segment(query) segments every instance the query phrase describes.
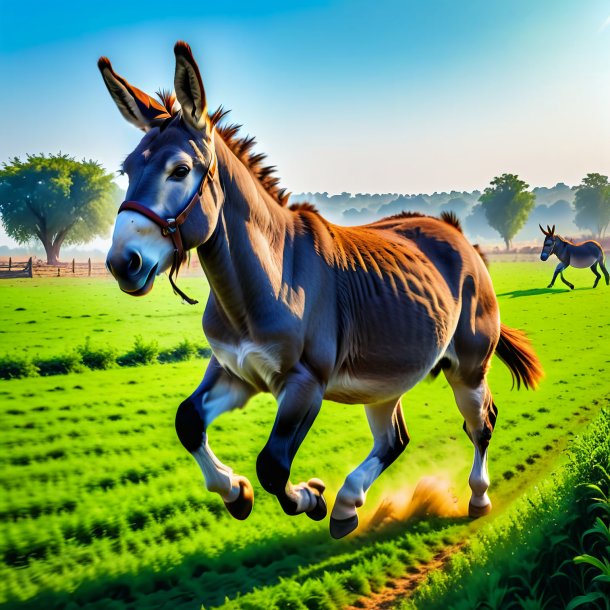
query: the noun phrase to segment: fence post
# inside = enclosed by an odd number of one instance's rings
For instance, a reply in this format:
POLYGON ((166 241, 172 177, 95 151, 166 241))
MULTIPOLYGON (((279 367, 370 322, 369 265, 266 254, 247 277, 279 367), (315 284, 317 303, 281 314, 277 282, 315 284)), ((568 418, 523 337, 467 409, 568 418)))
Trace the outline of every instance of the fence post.
POLYGON ((28 272, 29 277, 32 278, 33 276, 33 262, 32 257, 30 257, 26 269, 28 272))
POLYGON ((89 257, 88 262, 88 276, 91 276, 91 260, 89 257))
POLYGON ((72 272, 74 275, 75 271, 75 260, 73 257, 72 264, 72 272))
POLYGON ((58 267, 57 270, 57 277, 60 277, 60 267, 58 267))
POLYGON ((12 263, 12 257, 9 257, 9 263, 8 270, 11 271, 12 263))

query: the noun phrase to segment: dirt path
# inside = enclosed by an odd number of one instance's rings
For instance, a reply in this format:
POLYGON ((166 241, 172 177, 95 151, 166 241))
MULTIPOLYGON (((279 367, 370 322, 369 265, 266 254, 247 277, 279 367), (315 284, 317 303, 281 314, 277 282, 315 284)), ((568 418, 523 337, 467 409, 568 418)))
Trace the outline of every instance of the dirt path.
POLYGON ((446 564, 452 555, 457 552, 465 545, 465 540, 444 549, 436 555, 431 561, 420 565, 418 571, 393 580, 388 583, 385 588, 380 591, 369 596, 360 598, 352 605, 345 608, 344 610, 388 610, 394 607, 399 601, 409 597, 414 590, 425 578, 432 571, 442 569, 446 564))

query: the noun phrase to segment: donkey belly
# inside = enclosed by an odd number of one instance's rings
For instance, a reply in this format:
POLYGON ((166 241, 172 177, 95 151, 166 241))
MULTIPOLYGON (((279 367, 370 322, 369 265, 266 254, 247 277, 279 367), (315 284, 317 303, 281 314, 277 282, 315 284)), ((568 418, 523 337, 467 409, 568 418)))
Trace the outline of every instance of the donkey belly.
POLYGON ((415 370, 405 371, 396 371, 394 375, 372 376, 368 371, 351 373, 347 370, 340 371, 329 380, 324 397, 326 399, 347 404, 373 404, 384 400, 398 397, 414 386, 427 375, 431 367, 423 366, 415 370))
POLYGON ((348 359, 329 380, 325 394, 327 399, 350 404, 370 404, 402 395, 426 377, 445 351, 447 346, 439 343, 435 334, 431 334, 425 339, 420 338, 418 342, 402 341, 397 337, 387 341, 380 341, 374 348, 361 351, 357 358, 348 359))
POLYGON ((575 268, 586 268, 590 267, 597 261, 597 257, 588 253, 583 255, 579 254, 572 254, 570 257, 570 265, 575 268))

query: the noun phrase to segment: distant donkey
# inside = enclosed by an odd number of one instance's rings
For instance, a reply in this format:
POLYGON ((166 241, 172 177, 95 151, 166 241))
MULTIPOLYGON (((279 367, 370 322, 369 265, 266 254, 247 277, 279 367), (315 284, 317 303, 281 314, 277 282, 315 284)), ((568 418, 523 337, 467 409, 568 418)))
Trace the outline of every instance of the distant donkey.
POLYGON ((599 243, 591 240, 575 244, 555 233, 555 225, 551 228, 547 225, 546 232, 539 223, 539 226, 545 237, 540 257, 542 261, 546 261, 554 253, 560 261, 556 268, 551 282, 547 288, 552 288, 559 273, 562 281, 573 291, 574 286, 564 278, 563 272, 567 267, 584 268, 590 267, 596 277, 593 288, 597 286, 601 276, 597 269, 598 265, 602 271, 607 285, 610 283, 610 277, 604 263, 604 253, 599 243))

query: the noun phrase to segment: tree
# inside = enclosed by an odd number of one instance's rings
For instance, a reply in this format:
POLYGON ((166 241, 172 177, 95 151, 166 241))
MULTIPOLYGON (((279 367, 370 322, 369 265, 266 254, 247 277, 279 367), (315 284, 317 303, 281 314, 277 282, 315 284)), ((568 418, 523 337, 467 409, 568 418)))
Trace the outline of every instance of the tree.
POLYGON ((526 191, 530 187, 516 175, 510 174, 504 174, 494 178, 479 199, 484 210, 489 225, 499 233, 503 239, 508 250, 514 237, 524 225, 535 204, 535 197, 533 193, 526 191))
POLYGON ((577 186, 574 206, 576 213, 574 221, 577 226, 582 229, 590 229, 596 237, 601 238, 610 222, 610 185, 608 182, 608 177, 597 173, 589 173, 582 181, 581 185, 577 186))
POLYGON ((45 248, 48 264, 58 263, 60 247, 64 244, 86 243, 95 237, 106 233, 112 224, 120 191, 112 179, 99 164, 93 161, 78 161, 66 155, 48 155, 27 155, 25 162, 16 157, 0 168, 0 213, 6 233, 18 242, 23 244, 37 237, 45 248))

